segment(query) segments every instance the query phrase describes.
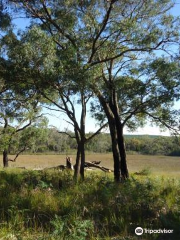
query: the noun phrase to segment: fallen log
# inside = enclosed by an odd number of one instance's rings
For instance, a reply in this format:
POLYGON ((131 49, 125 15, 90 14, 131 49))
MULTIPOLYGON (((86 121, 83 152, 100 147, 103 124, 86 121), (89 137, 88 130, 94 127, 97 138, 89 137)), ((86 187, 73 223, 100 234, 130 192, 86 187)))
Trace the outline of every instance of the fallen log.
MULTIPOLYGON (((98 165, 102 162, 100 161, 95 161, 89 162, 90 161, 86 162, 85 161, 85 165, 84 163, 85 170, 94 170, 91 168, 96 168, 101 170, 105 172, 112 172, 112 170, 111 169, 98 165)), ((55 170, 59 170, 64 171, 62 170, 69 169, 74 170, 75 166, 73 166, 72 162, 72 158, 68 157, 66 157, 66 165, 60 165, 53 167, 43 169, 46 170, 52 169, 55 170)))
POLYGON ((88 167, 92 168, 91 167, 97 168, 105 172, 111 172, 113 171, 109 169, 102 166, 98 165, 100 163, 96 164, 92 162, 85 162, 85 165, 83 166, 90 168, 88 167))
POLYGON ((97 165, 98 165, 102 162, 100 161, 94 161, 90 162, 93 163, 97 165))

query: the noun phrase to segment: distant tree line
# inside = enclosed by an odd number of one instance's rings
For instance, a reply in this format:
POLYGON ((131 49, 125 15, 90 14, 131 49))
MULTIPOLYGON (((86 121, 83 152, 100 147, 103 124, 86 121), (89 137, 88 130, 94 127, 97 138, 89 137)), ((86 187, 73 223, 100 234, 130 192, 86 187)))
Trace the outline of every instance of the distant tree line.
MULTIPOLYGON (((77 144, 75 138, 70 137, 66 134, 60 133, 55 129, 35 127, 31 127, 26 130, 22 132, 15 136, 12 142, 10 149, 10 154, 14 154, 20 150, 26 141, 27 147, 25 153, 36 154, 46 153, 53 154, 70 154, 75 153, 77 148, 77 144)), ((138 154, 159 155, 163 155, 180 156, 180 139, 176 137, 160 136, 136 135, 125 135, 125 141, 127 152, 130 154, 138 154)), ((112 152, 110 133, 100 133, 91 140, 86 144, 86 151, 93 153, 108 153, 112 152)), ((72 131, 68 134, 73 136, 72 131)), ((86 136, 92 135, 94 133, 90 133, 86 136)), ((2 139, 0 143, 1 144, 2 139)))
POLYGON ((163 155, 176 156, 180 156, 180 139, 173 136, 174 137, 162 136, 126 136, 126 148, 129 153, 136 153, 154 155, 163 155))

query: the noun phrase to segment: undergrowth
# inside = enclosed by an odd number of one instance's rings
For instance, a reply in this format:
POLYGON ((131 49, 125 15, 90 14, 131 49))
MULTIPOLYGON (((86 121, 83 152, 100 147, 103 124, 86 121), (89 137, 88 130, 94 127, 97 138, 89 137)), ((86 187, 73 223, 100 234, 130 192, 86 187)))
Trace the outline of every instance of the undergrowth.
POLYGON ((178 179, 166 179, 162 177, 151 178, 151 174, 132 175, 126 182, 117 184, 113 182, 112 176, 95 173, 88 173, 84 182, 74 183, 72 173, 67 171, 62 172, 54 171, 20 171, 0 170, 0 239, 17 240, 31 239, 68 240, 81 240, 92 239, 101 240, 105 239, 110 240, 153 239, 163 240, 168 239, 175 240, 180 238, 180 183, 178 179), (145 234, 142 236, 135 236, 135 228, 139 226, 143 228, 152 229, 173 229, 173 234, 145 234))

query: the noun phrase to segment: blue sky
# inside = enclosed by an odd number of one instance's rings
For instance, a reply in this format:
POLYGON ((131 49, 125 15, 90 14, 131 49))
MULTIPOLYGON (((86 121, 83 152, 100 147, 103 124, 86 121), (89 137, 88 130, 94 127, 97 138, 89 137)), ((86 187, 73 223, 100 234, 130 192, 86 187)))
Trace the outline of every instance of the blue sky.
MULTIPOLYGON (((50 126, 54 126, 60 130, 63 130, 68 128, 69 130, 73 130, 71 125, 67 123, 66 122, 67 118, 64 114, 55 112, 56 111, 50 111, 44 110, 44 114, 45 113, 49 114, 47 116, 49 120, 49 124, 50 126)), ((127 134, 140 134, 159 135, 170 135, 170 133, 168 130, 164 132, 161 132, 159 128, 155 126, 150 126, 150 124, 148 124, 143 128, 139 128, 134 132, 128 132, 126 128, 124 129, 124 133, 127 134)), ((93 132, 98 129, 98 126, 94 120, 95 119, 92 119, 89 112, 87 112, 86 131, 87 132, 93 132)), ((29 24, 29 20, 28 20, 24 18, 18 18, 14 20, 14 24, 16 25, 16 30, 20 29, 24 30, 29 24)), ((180 16, 180 1, 176 1, 175 7, 171 10, 171 13, 176 16, 180 16)), ((80 108, 77 104, 77 106, 75 106, 77 114, 77 118, 80 118, 80 108)), ((176 106, 178 108, 180 107, 180 103, 177 103, 176 106)))

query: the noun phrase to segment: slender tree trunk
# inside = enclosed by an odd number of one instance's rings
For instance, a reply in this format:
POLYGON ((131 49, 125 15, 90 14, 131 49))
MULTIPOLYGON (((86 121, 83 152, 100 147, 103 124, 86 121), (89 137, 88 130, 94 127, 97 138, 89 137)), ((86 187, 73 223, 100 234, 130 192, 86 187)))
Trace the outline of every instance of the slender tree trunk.
POLYGON ((115 116, 116 127, 117 133, 118 142, 118 146, 120 154, 120 158, 121 158, 120 162, 121 178, 124 180, 128 178, 129 176, 127 165, 126 151, 125 147, 125 143, 123 133, 123 127, 120 121, 119 117, 115 116))
POLYGON ((81 141, 81 160, 80 173, 81 179, 84 180, 84 171, 85 157, 85 145, 84 141, 81 141))
POLYGON ((127 165, 126 153, 125 144, 123 133, 123 128, 122 123, 121 125, 119 121, 118 124, 120 125, 116 128, 118 128, 118 143, 121 159, 120 167, 121 171, 121 176, 123 180, 127 179, 129 176, 127 165))
POLYGON ((3 152, 3 167, 5 168, 9 166, 8 161, 8 152, 9 151, 5 150, 3 152))
POLYGON ((80 171, 80 159, 81 155, 80 144, 78 143, 77 151, 76 158, 76 163, 74 167, 74 180, 77 181, 79 177, 80 171))
POLYGON ((78 144, 78 147, 76 157, 76 163, 74 169, 74 179, 76 182, 79 178, 79 175, 83 181, 84 179, 84 172, 85 156, 85 142, 80 141, 78 144))
POLYGON ((115 127, 115 123, 112 119, 108 119, 110 131, 111 138, 112 144, 112 148, 114 163, 114 180, 117 182, 119 182, 121 178, 120 167, 120 154, 118 144, 117 132, 115 127))
POLYGON ((84 93, 84 91, 82 91, 81 94, 81 102, 82 106, 81 117, 80 124, 81 132, 80 136, 81 134, 81 147, 80 145, 81 153, 81 158, 80 175, 82 180, 84 180, 84 173, 85 157, 85 143, 86 139, 85 134, 85 129, 86 113, 86 103, 84 93))

